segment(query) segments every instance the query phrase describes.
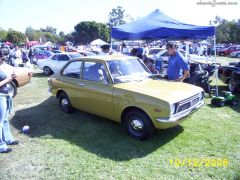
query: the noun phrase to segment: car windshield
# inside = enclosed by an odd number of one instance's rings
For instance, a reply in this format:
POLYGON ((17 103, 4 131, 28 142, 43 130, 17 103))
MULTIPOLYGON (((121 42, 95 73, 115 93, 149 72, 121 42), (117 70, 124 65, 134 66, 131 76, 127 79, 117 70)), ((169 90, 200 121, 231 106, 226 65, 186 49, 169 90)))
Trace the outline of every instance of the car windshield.
POLYGON ((135 81, 141 81, 147 78, 152 75, 151 74, 150 71, 145 67, 141 61, 142 60, 136 59, 129 59, 125 60, 115 60, 107 61, 107 64, 111 74, 114 83, 121 83, 135 81))
POLYGON ((75 54, 69 54, 72 59, 79 58, 83 56, 77 53, 75 54))

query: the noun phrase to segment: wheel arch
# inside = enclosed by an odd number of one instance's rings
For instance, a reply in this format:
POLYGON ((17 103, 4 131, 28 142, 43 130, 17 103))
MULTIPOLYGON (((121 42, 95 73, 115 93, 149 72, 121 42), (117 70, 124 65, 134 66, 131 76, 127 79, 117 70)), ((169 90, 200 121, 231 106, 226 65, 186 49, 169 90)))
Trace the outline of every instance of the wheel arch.
POLYGON ((18 81, 15 79, 12 80, 12 81, 16 87, 19 87, 18 81))
POLYGON ((58 100, 60 95, 62 93, 63 93, 67 95, 68 96, 66 92, 64 90, 61 89, 57 90, 56 97, 58 100))
POLYGON ((127 107, 122 111, 121 116, 121 123, 122 123, 128 112, 132 111, 133 110, 138 110, 142 112, 147 115, 147 116, 151 121, 151 119, 147 112, 140 108, 135 106, 129 106, 127 107))

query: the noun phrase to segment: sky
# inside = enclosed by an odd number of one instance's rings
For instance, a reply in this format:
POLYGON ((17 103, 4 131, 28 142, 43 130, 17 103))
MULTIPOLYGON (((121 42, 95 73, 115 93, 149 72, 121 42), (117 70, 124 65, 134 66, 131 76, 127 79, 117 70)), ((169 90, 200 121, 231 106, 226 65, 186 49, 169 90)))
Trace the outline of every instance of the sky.
POLYGON ((167 15, 175 19, 189 24, 200 25, 209 25, 209 21, 214 19, 217 15, 227 20, 240 19, 240 0, 0 0, 0 27, 5 30, 11 28, 18 31, 25 32, 26 27, 30 26, 35 29, 45 28, 47 26, 51 26, 57 29, 57 32, 63 31, 63 32, 68 33, 73 31, 75 25, 82 21, 93 21, 105 23, 108 21, 108 16, 112 9, 118 6, 122 6, 126 13, 135 19, 146 16, 156 9, 158 9, 167 15), (234 3, 234 5, 221 5, 216 3, 234 3))

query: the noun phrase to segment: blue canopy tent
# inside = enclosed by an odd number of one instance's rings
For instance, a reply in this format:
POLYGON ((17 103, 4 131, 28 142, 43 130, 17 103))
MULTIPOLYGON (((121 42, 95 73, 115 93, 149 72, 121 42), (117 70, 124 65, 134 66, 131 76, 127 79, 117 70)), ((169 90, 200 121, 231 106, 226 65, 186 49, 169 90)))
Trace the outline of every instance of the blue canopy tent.
POLYGON ((120 40, 146 40, 167 39, 205 39, 209 36, 213 36, 215 33, 215 26, 199 26, 183 23, 171 18, 163 13, 157 9, 147 16, 139 19, 133 22, 115 27, 112 28, 112 32, 111 34, 112 38, 120 40))
MULTIPOLYGON (((151 13, 147 16, 130 23, 117 26, 112 28, 111 37, 115 39, 122 40, 146 40, 169 39, 205 39, 210 36, 214 36, 215 61, 216 64, 216 45, 215 26, 200 26, 183 23, 168 16, 161 12, 161 11, 157 9, 151 13)), ((218 81, 217 72, 216 75, 216 92, 218 96, 218 90, 217 85, 218 81)))

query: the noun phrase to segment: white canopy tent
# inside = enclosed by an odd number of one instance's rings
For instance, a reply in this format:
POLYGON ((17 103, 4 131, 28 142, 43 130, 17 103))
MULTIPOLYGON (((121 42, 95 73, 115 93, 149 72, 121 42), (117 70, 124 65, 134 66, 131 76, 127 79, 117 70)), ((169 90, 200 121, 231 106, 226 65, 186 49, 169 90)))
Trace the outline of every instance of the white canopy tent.
POLYGON ((100 46, 103 45, 108 44, 108 43, 100 39, 97 39, 93 41, 89 44, 92 45, 100 46))

